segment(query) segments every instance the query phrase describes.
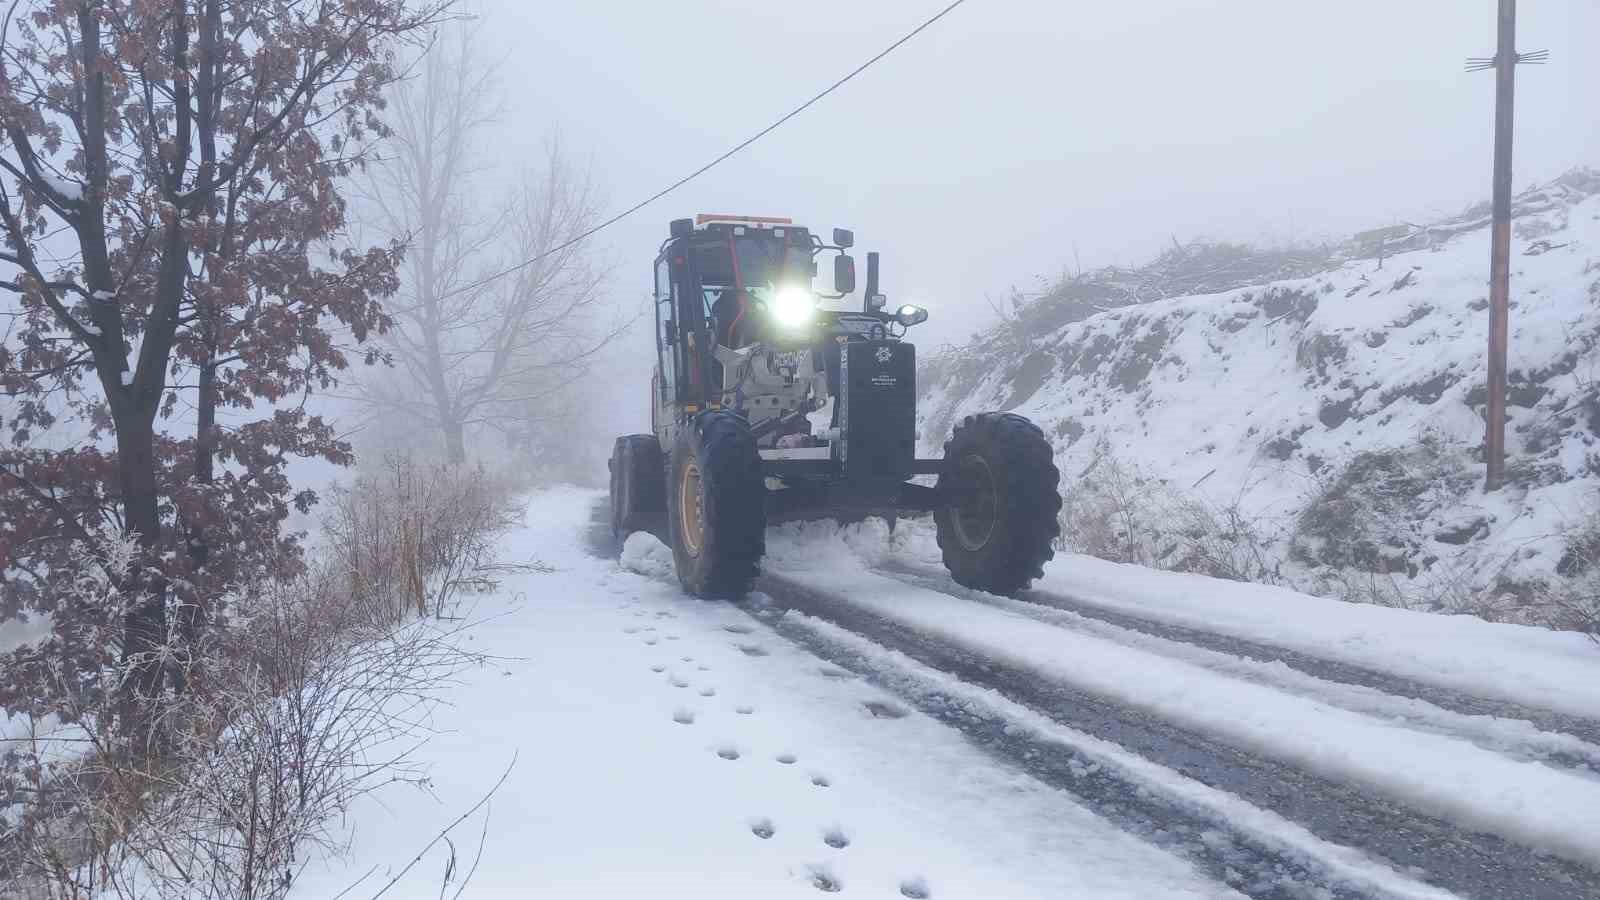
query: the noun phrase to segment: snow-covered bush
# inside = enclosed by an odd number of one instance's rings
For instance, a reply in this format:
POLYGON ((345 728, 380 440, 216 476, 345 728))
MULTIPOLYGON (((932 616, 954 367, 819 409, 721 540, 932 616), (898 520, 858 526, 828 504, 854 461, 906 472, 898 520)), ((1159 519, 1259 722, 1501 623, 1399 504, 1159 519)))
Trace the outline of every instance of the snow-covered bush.
POLYGON ((1112 452, 1104 442, 1097 445, 1091 463, 1079 476, 1066 482, 1061 515, 1062 531, 1056 547, 1113 561, 1242 581, 1281 584, 1280 566, 1273 550, 1274 537, 1268 524, 1247 513, 1239 501, 1216 506, 1197 494, 1188 494, 1144 473, 1112 452))
POLYGON ((1590 506, 1585 522, 1566 536, 1564 553, 1557 566, 1558 579, 1546 588, 1541 597, 1551 624, 1555 627, 1583 632, 1600 644, 1600 506, 1590 506))
POLYGON ((158 745, 129 747, 115 728, 116 690, 97 690, 72 721, 36 729, 7 753, 4 772, 12 817, 5 824, 0 879, 31 887, 42 897, 188 898, 276 898, 286 894, 307 851, 330 838, 327 829, 356 797, 384 783, 421 780, 422 773, 407 762, 437 691, 473 658, 459 648, 455 633, 423 621, 380 630, 348 616, 351 608, 337 573, 322 564, 296 579, 265 584, 247 618, 218 636, 204 659, 189 657, 185 691, 161 699, 158 745))
MULTIPOLYGON (((384 783, 421 779, 407 761, 422 737, 436 692, 475 657, 461 649, 457 627, 439 624, 453 594, 486 578, 490 543, 508 521, 514 494, 481 469, 428 469, 399 460, 336 495, 325 547, 291 578, 266 574, 229 592, 226 617, 211 618, 203 635, 181 633, 182 615, 153 651, 173 687, 151 700, 135 699, 122 683, 144 660, 118 658, 108 651, 96 660, 59 659, 48 638, 0 658, 0 679, 19 666, 39 666, 66 701, 25 711, 6 720, 0 767, 0 881, 38 897, 277 898, 286 893, 306 852, 330 837, 326 830, 354 798, 384 783)), ((68 595, 53 598, 56 608, 98 611, 80 618, 113 627, 129 599, 118 589, 137 554, 131 541, 107 538, 75 548, 84 572, 68 595)))
POLYGON ((1322 470, 1319 487, 1298 514, 1291 550, 1292 557, 1303 565, 1378 574, 1404 573, 1414 578, 1421 569, 1416 557, 1431 539, 1466 542, 1487 524, 1478 520, 1465 521, 1450 531, 1430 532, 1427 527, 1436 512, 1458 503, 1476 484, 1476 475, 1468 469, 1466 460, 1435 436, 1425 435, 1415 445, 1401 449, 1358 452, 1346 464, 1322 470))

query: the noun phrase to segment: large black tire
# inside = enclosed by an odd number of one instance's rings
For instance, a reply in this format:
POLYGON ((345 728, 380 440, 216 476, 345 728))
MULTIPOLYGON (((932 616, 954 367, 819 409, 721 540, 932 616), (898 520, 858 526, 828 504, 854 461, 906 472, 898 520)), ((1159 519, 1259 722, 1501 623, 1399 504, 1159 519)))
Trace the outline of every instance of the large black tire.
POLYGON ((945 445, 937 487, 940 498, 934 516, 943 560, 953 579, 963 586, 1008 596, 1015 594, 1043 575, 1043 565, 1054 557, 1053 543, 1060 531, 1059 472, 1053 463, 1052 448, 1040 429, 1027 419, 1010 413, 986 413, 965 418, 945 445))
POLYGON ((658 531, 665 513, 665 497, 666 475, 664 455, 656 436, 635 434, 617 437, 609 463, 610 479, 611 523, 613 535, 619 546, 633 531, 658 531))
POLYGON ((732 412, 717 410, 701 413, 678 434, 672 453, 667 493, 667 515, 676 571, 685 591, 699 597, 738 598, 749 592, 765 549, 765 484, 759 454, 747 420, 732 412))

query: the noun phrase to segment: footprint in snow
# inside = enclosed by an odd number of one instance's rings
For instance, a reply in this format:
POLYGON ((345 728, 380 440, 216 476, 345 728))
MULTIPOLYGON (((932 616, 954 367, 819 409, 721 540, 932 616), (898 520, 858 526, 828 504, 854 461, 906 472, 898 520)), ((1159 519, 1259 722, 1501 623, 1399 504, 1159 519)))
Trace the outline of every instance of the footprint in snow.
POLYGON ((651 671, 656 673, 660 673, 666 671, 666 666, 663 664, 655 664, 650 667, 651 671))
POLYGON ((926 900, 932 896, 925 880, 920 877, 915 877, 901 882, 899 890, 902 896, 916 900, 926 900))
POLYGON ((735 712, 740 715, 752 715, 755 711, 754 706, 745 705, 735 706, 735 712))
POLYGON ((675 675, 669 677, 669 683, 676 688, 685 688, 689 686, 689 682, 687 680, 675 675))
POLYGON ((819 890, 826 892, 838 892, 842 890, 843 884, 826 865, 810 865, 808 869, 808 876, 811 884, 819 890))
POLYGON ((666 640, 673 641, 679 640, 679 636, 674 634, 670 634, 666 636, 666 640))
POLYGON ((739 644, 738 649, 747 656, 754 657, 761 657, 769 654, 763 647, 753 644, 739 644))
POLYGON ((680 660, 686 663, 694 661, 692 656, 683 656, 680 660))
POLYGON ((775 833, 775 827, 770 819, 766 818, 754 819, 750 824, 751 830, 754 835, 764 840, 773 837, 775 833))
POLYGON ((654 645, 658 643, 658 639, 653 636, 648 636, 643 639, 643 642, 647 645, 654 645))
POLYGON ((826 788, 831 786, 831 782, 829 778, 820 773, 812 773, 811 778, 811 784, 819 787, 826 788))
POLYGON ((623 633, 628 634, 633 634, 638 632, 639 628, 635 626, 629 626, 622 629, 623 633))
POLYGON ((702 688, 699 692, 700 696, 707 697, 711 697, 716 695, 716 691, 714 687, 708 687, 702 688))
POLYGON ((748 626, 740 624, 728 624, 723 626, 723 630, 730 633, 743 635, 752 633, 752 629, 748 626))
POLYGON ((710 670, 709 666, 702 664, 696 666, 697 671, 705 672, 710 670))
POLYGON ((823 842, 828 846, 835 849, 843 849, 849 846, 850 842, 848 837, 839 826, 834 826, 823 833, 823 842))
POLYGON ((791 753, 783 753, 774 758, 781 764, 791 765, 797 762, 797 757, 791 753))
POLYGON ((831 679, 849 679, 854 677, 853 673, 843 669, 829 666, 831 667, 824 667, 819 670, 820 674, 831 679))
POLYGON ((716 752, 719 757, 726 760, 736 760, 740 758, 739 750, 730 744, 726 744, 719 747, 716 752))
POLYGON ((679 724, 689 725, 694 723, 695 715, 692 711, 684 708, 678 708, 673 715, 673 721, 679 724))

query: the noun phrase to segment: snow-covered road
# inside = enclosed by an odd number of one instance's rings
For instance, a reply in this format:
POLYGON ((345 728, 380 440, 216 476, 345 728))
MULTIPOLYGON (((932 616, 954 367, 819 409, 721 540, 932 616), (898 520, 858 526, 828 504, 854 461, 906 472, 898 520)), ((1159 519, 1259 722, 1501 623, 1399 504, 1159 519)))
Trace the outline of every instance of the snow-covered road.
MULTIPOLYGON (((1160 579, 1073 557, 1053 563, 1040 596, 1012 601, 964 591, 932 569, 926 528, 910 522, 891 537, 879 523, 774 528, 761 592, 740 606, 692 600, 677 591, 667 551, 646 534, 632 537, 621 562, 595 548, 593 493, 555 490, 534 496, 525 527, 506 540, 506 562, 540 559, 555 571, 518 576, 476 612, 493 618, 475 639, 505 662, 474 674, 453 695, 423 753, 433 764, 432 796, 395 786, 352 809, 350 858, 311 865, 292 896, 329 897, 371 871, 351 896, 371 896, 518 760, 487 809, 451 831, 458 858, 451 894, 484 844, 466 896, 658 897, 897 896, 974 897, 1600 897, 1600 723, 1600 650, 1572 636, 1331 603, 1204 579, 1160 579)), ((385 896, 439 896, 446 855, 436 847, 385 896)))

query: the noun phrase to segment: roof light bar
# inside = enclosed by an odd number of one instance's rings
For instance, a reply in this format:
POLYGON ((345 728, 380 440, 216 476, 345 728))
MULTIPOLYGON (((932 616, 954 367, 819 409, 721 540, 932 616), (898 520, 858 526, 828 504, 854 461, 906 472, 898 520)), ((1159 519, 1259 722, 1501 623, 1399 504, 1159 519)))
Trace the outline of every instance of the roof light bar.
POLYGON ((775 225, 793 225, 792 219, 787 217, 771 217, 749 216, 718 214, 698 214, 695 219, 696 226, 701 226, 711 222, 734 222, 758 226, 775 225))

